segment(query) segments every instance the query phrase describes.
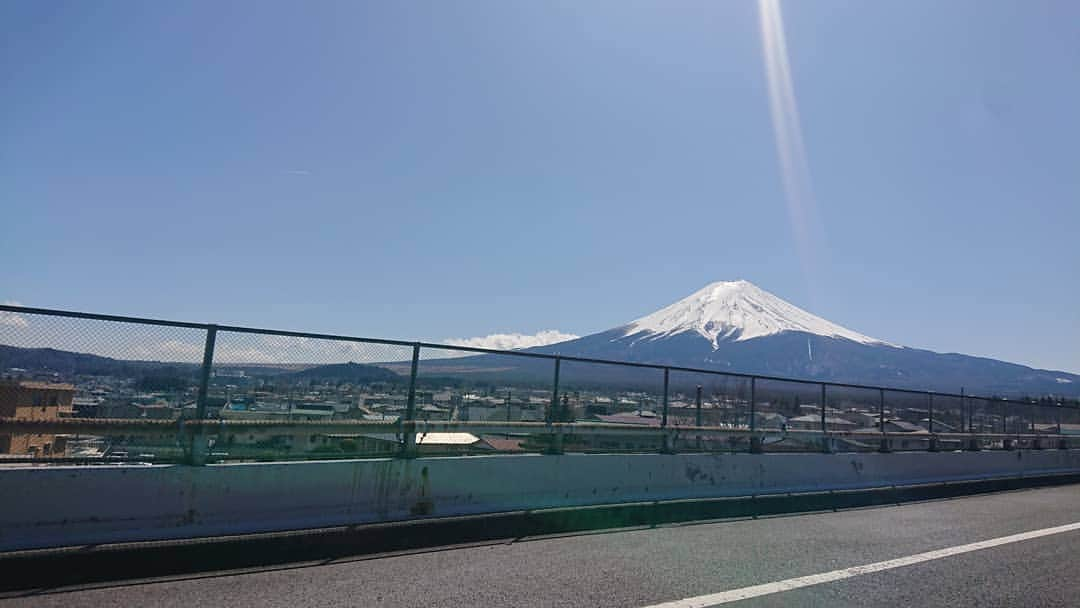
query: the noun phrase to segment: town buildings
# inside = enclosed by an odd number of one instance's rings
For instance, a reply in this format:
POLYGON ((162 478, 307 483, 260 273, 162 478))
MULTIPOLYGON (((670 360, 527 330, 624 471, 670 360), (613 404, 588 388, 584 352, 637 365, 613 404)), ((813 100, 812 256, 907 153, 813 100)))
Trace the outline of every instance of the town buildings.
MULTIPOLYGON (((71 413, 75 388, 72 384, 19 380, 0 380, 0 417, 9 417, 33 420, 52 420, 71 413)), ((64 453, 64 446, 58 444, 57 436, 52 434, 10 434, 0 434, 0 454, 28 456, 49 456, 64 453)))

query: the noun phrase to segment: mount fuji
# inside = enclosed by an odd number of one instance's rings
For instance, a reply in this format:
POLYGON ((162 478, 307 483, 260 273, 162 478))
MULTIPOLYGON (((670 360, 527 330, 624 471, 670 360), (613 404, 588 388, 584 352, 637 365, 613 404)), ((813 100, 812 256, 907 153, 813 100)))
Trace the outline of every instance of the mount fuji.
POLYGON ((835 382, 957 392, 963 387, 972 392, 1003 395, 1080 395, 1080 376, 1064 372, 1041 370, 987 358, 942 353, 896 345, 858 333, 806 311, 746 281, 715 282, 666 307, 624 325, 569 341, 536 348, 529 351, 603 359, 632 361, 835 382))

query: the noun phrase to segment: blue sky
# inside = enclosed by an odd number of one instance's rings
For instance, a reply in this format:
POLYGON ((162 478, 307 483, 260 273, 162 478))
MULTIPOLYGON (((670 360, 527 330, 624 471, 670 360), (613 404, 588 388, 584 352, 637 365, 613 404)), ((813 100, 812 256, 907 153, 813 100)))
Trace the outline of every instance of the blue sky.
POLYGON ((0 299, 28 305, 388 337, 441 339, 548 330, 586 334, 630 321, 716 280, 746 279, 825 318, 886 341, 1080 372, 1080 176, 1076 144, 1080 139, 1080 5, 1071 2, 929 1, 783 3, 783 21, 818 229, 808 248, 797 244, 778 163, 756 2, 48 2, 11 0, 0 4, 0 299))

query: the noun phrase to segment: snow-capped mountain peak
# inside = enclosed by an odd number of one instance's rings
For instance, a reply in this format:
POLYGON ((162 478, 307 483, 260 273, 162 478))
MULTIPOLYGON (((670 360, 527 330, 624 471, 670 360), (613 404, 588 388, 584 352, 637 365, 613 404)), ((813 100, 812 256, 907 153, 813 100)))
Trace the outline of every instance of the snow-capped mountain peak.
POLYGON ((838 338, 843 338, 865 344, 888 344, 881 341, 845 328, 803 310, 744 280, 725 282, 715 282, 673 304, 630 323, 624 328, 626 336, 644 334, 641 339, 653 339, 686 332, 696 332, 710 341, 715 346, 722 341, 742 341, 789 331, 797 331, 838 338))

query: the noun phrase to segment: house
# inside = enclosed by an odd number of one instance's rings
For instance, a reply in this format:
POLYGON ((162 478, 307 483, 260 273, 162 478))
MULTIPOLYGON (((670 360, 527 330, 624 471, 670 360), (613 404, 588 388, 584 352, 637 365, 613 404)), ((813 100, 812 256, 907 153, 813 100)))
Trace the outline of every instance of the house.
POLYGON ((507 438, 484 435, 483 440, 494 450, 500 452, 522 452, 526 451, 522 444, 527 440, 524 438, 507 438))
POLYGON ((601 414, 595 416, 600 422, 655 427, 660 427, 661 420, 654 412, 646 410, 639 413, 635 412, 606 415, 601 414))
POLYGON ((250 405, 231 401, 220 409, 220 417, 224 419, 243 420, 287 420, 302 421, 329 420, 335 415, 335 409, 333 405, 310 403, 287 404, 283 403, 255 403, 250 405))
POLYGON ((913 423, 898 419, 890 419, 885 421, 885 431, 892 433, 928 433, 927 429, 923 427, 913 423))
MULTIPOLYGON (((852 447, 860 448, 875 447, 879 448, 884 444, 890 451, 915 450, 924 450, 929 448, 930 433, 924 428, 913 423, 898 419, 887 419, 885 423, 885 433, 902 433, 908 435, 899 437, 893 436, 882 438, 869 437, 848 440, 852 447)), ((858 428, 855 432, 871 434, 880 433, 882 429, 878 426, 858 428)))
MULTIPOLYGON (((297 404, 275 403, 256 403, 249 405, 237 402, 228 402, 220 411, 221 418, 228 420, 273 420, 296 421, 328 421, 333 418, 335 411, 333 405, 301 402, 297 404)), ((255 447, 261 449, 307 451, 319 445, 322 435, 312 434, 303 436, 290 429, 249 429, 231 431, 228 435, 220 438, 217 445, 227 448, 245 447, 255 447)))
MULTIPOLYGON (((946 423, 936 418, 932 422, 932 430, 936 433, 954 433, 958 431, 954 426, 946 423)), ((924 418, 919 421, 921 426, 929 430, 931 427, 931 422, 929 418, 924 418)))
POLYGON ((880 413, 861 410, 850 410, 842 414, 842 417, 856 423, 858 428, 876 426, 880 420, 880 413))
MULTIPOLYGON (((797 430, 820 430, 822 425, 821 415, 804 415, 788 419, 787 422, 789 428, 797 430)), ((825 426, 827 431, 850 431, 855 429, 859 425, 846 419, 828 415, 825 419, 825 426)))
MULTIPOLYGON (((402 446, 399 435, 391 433, 376 433, 372 434, 332 434, 320 436, 316 446, 312 447, 309 451, 322 452, 354 452, 364 454, 391 454, 400 450, 402 446)), ((416 438, 417 451, 421 454, 466 454, 481 451, 491 451, 495 448, 487 441, 470 433, 456 432, 417 433, 416 438)))
MULTIPOLYGON (((63 413, 71 412, 75 389, 72 384, 13 380, 0 380, 0 417, 10 417, 35 420, 57 420, 63 413)), ((63 446, 57 445, 55 434, 0 434, 0 454, 12 454, 38 457, 42 456, 63 455, 64 451, 63 446)))
POLYGON ((430 404, 426 404, 416 408, 417 412, 417 418, 424 420, 433 420, 437 421, 448 420, 450 419, 450 410, 446 409, 430 404))
MULTIPOLYGON (((779 413, 769 412, 754 412, 755 424, 755 428, 765 430, 780 430, 784 428, 787 422, 787 418, 779 413)), ((820 417, 818 421, 820 426, 820 417)))

